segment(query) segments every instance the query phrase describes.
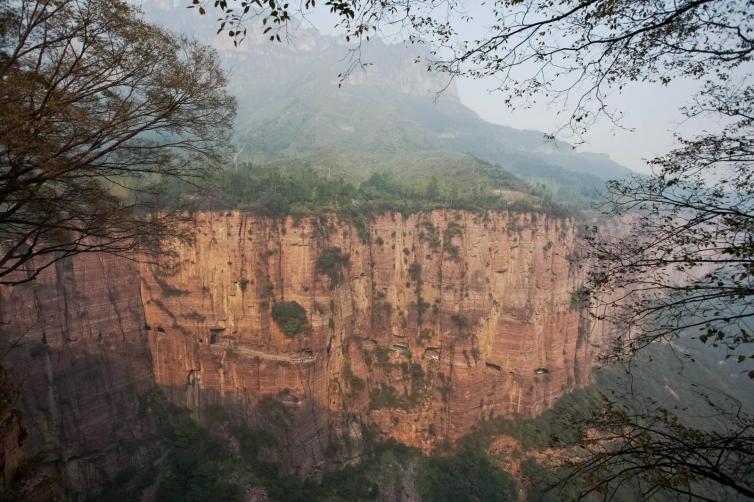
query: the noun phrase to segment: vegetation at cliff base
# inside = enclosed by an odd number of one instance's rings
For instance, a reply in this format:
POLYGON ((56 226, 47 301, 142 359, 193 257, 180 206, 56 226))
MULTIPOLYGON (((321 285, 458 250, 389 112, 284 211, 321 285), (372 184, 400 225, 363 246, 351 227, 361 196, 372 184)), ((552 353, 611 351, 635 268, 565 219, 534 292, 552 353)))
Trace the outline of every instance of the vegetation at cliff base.
POLYGON ((515 485, 511 477, 492 464, 482 445, 466 443, 456 452, 446 457, 433 455, 419 465, 417 481, 422 500, 436 502, 454 502, 462 500, 473 502, 500 501, 501 502, 517 500, 515 485))
POLYGON ((308 319, 306 311, 297 301, 284 301, 273 304, 271 314, 272 318, 287 337, 292 337, 304 331, 308 325, 308 319))
MULTIPOLYGON (((233 435, 237 448, 230 449, 223 433, 218 436, 195 422, 188 410, 170 404, 160 392, 147 395, 142 403, 143 411, 153 419, 157 429, 153 444, 166 446, 166 454, 157 456, 140 468, 127 467, 110 482, 97 500, 116 501, 138 500, 146 490, 153 492, 157 502, 221 500, 231 502, 245 500, 251 488, 262 490, 273 502, 358 502, 392 499, 415 484, 424 502, 515 500, 514 484, 510 477, 491 463, 483 448, 474 447, 468 442, 454 454, 423 456, 416 450, 391 440, 379 441, 375 431, 364 428, 361 460, 358 464, 327 470, 319 480, 296 476, 287 472, 279 462, 270 459, 270 453, 279 444, 277 439, 266 431, 235 424, 222 412, 215 419, 213 430, 223 430, 233 435)), ((334 437, 327 454, 334 459, 344 444, 334 437)))
POLYGON ((253 479, 252 474, 237 463, 221 443, 204 428, 195 422, 188 411, 168 403, 160 393, 154 392, 145 396, 140 404, 144 415, 151 417, 156 428, 155 434, 151 439, 153 447, 165 446, 166 455, 157 454, 152 458, 142 458, 143 465, 126 467, 111 480, 95 500, 106 502, 128 502, 141 499, 143 492, 148 489, 154 490, 154 501, 159 502, 221 500, 231 502, 244 500, 242 486, 253 479))

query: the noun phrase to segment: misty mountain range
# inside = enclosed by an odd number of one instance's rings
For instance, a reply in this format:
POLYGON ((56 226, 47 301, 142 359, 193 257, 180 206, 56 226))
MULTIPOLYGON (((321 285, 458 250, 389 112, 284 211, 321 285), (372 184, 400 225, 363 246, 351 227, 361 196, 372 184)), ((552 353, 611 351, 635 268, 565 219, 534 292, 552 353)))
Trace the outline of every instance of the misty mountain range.
POLYGON ((603 154, 578 153, 568 143, 546 140, 543 132, 516 129, 486 122, 461 102, 454 86, 447 76, 429 73, 417 59, 420 48, 371 40, 364 49, 362 59, 369 66, 355 69, 342 84, 337 76, 346 68, 350 54, 347 47, 334 37, 319 34, 314 29, 298 30, 290 43, 271 43, 254 34, 237 48, 224 38, 216 36, 211 20, 197 17, 182 6, 172 7, 167 4, 152 4, 148 10, 149 16, 172 29, 190 34, 217 47, 228 70, 231 90, 238 100, 235 162, 246 161, 256 166, 265 165, 312 168, 359 182, 375 171, 393 171, 425 178, 437 170, 444 176, 458 169, 473 169, 483 162, 511 173, 534 185, 544 185, 559 202, 574 202, 589 199, 607 179, 624 177, 632 172, 603 154))

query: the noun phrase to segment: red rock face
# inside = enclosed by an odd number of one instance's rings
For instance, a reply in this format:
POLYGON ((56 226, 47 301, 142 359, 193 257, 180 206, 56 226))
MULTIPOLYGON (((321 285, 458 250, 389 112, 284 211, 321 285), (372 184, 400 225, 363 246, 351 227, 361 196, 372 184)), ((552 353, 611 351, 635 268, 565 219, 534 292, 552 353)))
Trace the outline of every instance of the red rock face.
POLYGON ((476 421, 493 416, 532 416, 551 406, 561 395, 588 382, 590 367, 589 320, 569 304, 580 277, 572 264, 576 237, 573 222, 533 214, 480 216, 459 212, 436 212, 426 215, 385 215, 377 217, 365 235, 349 223, 331 218, 276 221, 230 212, 195 215, 194 244, 178 246, 178 257, 157 265, 142 266, 142 291, 156 382, 167 391, 172 401, 190 407, 201 420, 219 406, 252 424, 270 428, 288 439, 277 453, 290 466, 306 471, 322 465, 322 452, 334 435, 359 440, 348 421, 376 424, 384 434, 427 450, 442 439, 453 440, 468 432, 476 421), (307 310, 309 330, 290 338, 285 336, 270 316, 273 303, 294 300, 307 310), (334 246, 350 256, 339 285, 317 271, 316 260, 325 248, 334 246))
POLYGON ((49 500, 66 498, 63 489, 78 493, 82 498, 95 493, 103 483, 127 464, 133 452, 129 447, 145 435, 149 426, 140 418, 138 397, 154 386, 139 289, 139 280, 135 263, 111 256, 89 254, 63 261, 43 272, 35 282, 8 288, 0 288, 0 340, 4 349, 15 346, 1 362, 19 391, 20 423, 29 431, 21 452, 38 467, 32 499, 49 500))
POLYGON ((22 423, 30 432, 22 448, 28 457, 41 453, 50 478, 66 489, 87 496, 135 455, 130 445, 145 437, 151 426, 139 412, 139 398, 156 385, 175 403, 190 408, 197 419, 208 425, 224 415, 274 433, 278 444, 268 453, 292 472, 310 473, 359 454, 363 426, 375 426, 383 434, 427 451, 440 441, 457 439, 482 418, 535 414, 553 405, 559 397, 589 380, 594 327, 580 311, 571 308, 571 293, 580 282, 573 258, 577 240, 574 222, 531 214, 491 214, 481 216, 460 212, 436 212, 404 218, 399 214, 377 216, 367 229, 333 217, 276 220, 259 218, 237 212, 197 214, 193 218, 194 242, 176 245, 176 255, 140 265, 108 256, 81 255, 44 272, 35 283, 0 289, 0 335, 4 348, 21 339, 2 364, 21 386, 22 423), (273 304, 295 301, 306 310, 307 328, 289 338, 271 317, 273 304), (349 256, 347 265, 333 270, 337 281, 317 270, 317 259, 327 247, 336 247, 349 256))

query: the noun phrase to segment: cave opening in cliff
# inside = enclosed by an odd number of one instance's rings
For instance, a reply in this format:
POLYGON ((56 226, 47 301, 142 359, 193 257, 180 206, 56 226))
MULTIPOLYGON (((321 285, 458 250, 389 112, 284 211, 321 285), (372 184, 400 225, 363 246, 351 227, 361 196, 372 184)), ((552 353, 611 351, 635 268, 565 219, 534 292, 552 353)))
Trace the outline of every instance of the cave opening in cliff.
POLYGON ((209 331, 209 345, 213 345, 217 343, 219 339, 221 334, 224 332, 225 328, 211 328, 209 331))

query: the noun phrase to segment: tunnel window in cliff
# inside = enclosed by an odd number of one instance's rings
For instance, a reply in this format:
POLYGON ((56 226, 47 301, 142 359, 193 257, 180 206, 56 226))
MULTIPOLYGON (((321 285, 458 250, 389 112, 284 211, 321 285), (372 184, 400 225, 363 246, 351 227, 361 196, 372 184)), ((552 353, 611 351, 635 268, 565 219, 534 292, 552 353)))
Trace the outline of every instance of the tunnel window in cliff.
POLYGON ((209 333, 209 343, 212 344, 216 344, 225 328, 210 328, 209 333))
POLYGON ((191 369, 193 370, 189 370, 187 377, 187 385, 190 386, 196 386, 198 382, 199 378, 199 370, 195 369, 191 369))

